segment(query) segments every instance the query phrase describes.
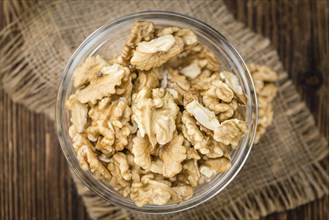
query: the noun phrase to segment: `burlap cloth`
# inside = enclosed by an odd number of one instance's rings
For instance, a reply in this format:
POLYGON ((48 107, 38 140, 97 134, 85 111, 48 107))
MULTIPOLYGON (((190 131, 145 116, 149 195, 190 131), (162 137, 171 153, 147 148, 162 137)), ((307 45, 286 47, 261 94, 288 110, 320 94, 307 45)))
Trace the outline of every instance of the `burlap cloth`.
POLYGON ((217 219, 230 219, 234 218, 247 219, 255 219, 273 212, 292 208, 328 194, 329 177, 319 162, 328 154, 327 141, 320 135, 311 115, 292 84, 283 68, 276 51, 271 47, 269 40, 251 31, 235 20, 229 12, 222 1, 90 1, 52 2, 37 4, 24 12, 17 7, 15 1, 5 4, 6 18, 13 20, 0 34, 1 55, 0 59, 1 67, 0 76, 2 80, 2 87, 16 102, 21 103, 33 111, 46 113, 50 118, 54 118, 54 106, 59 80, 66 63, 75 49, 87 36, 104 23, 129 13, 147 10, 170 10, 193 16, 207 23, 217 29, 232 42, 247 62, 251 62, 268 65, 279 73, 279 93, 274 102, 274 121, 258 144, 253 147, 250 156, 242 170, 230 185, 216 197, 192 210, 170 215, 156 216, 130 212, 110 204, 96 196, 76 179, 76 186, 85 203, 88 212, 92 218, 127 219, 217 219))

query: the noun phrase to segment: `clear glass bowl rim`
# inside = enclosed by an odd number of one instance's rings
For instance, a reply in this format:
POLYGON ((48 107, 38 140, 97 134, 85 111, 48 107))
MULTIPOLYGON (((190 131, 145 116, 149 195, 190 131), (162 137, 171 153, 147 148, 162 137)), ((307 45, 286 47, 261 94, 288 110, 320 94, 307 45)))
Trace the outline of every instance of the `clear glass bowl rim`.
POLYGON ((252 78, 245 63, 237 51, 226 39, 222 34, 207 24, 192 17, 174 12, 166 11, 145 11, 131 14, 130 14, 103 25, 86 38, 75 51, 68 62, 63 72, 58 91, 55 110, 55 125, 58 138, 63 152, 71 168, 77 177, 94 193, 104 199, 126 209, 144 213, 155 214, 165 214, 178 212, 192 208, 205 202, 212 198, 223 190, 235 177, 242 168, 248 157, 253 144, 257 126, 258 111, 257 98, 252 78), (138 207, 131 201, 127 203, 126 198, 107 192, 102 191, 101 185, 94 179, 89 178, 80 167, 76 160, 76 157, 68 141, 68 135, 63 134, 64 129, 62 121, 64 109, 66 90, 68 83, 68 78, 69 70, 73 62, 78 55, 83 52, 85 48, 91 45, 95 37, 103 34, 106 30, 117 27, 121 25, 125 25, 133 20, 152 20, 152 18, 175 19, 186 23, 206 32, 216 38, 223 44, 231 55, 230 58, 235 61, 246 90, 248 101, 247 106, 250 113, 246 116, 250 123, 248 124, 249 128, 248 132, 243 142, 239 147, 242 148, 237 160, 228 172, 224 174, 224 177, 208 190, 205 194, 194 197, 177 205, 173 204, 161 206, 156 206, 150 205, 142 207, 138 207))

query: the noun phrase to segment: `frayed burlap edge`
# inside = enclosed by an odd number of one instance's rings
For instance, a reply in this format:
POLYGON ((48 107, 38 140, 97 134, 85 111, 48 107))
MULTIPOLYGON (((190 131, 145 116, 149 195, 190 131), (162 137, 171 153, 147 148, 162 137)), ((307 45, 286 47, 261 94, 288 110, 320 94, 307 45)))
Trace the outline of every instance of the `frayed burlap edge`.
MULTIPOLYGON (((206 212, 203 212, 203 219, 257 219, 277 211, 281 211, 297 207, 322 196, 328 194, 328 176, 326 172, 320 164, 316 162, 310 166, 302 169, 297 173, 288 178, 271 185, 269 185, 251 193, 247 194, 235 201, 233 201, 223 209, 219 207, 215 210, 210 210, 206 212)), ((72 176, 77 187, 78 192, 82 197, 88 213, 92 219, 111 219, 115 220, 128 219, 134 219, 134 214, 126 210, 105 201, 94 194, 73 174, 72 176)), ((185 213, 185 219, 194 219, 195 215, 186 213, 185 213)), ((147 219, 146 215, 143 219, 147 219)), ((152 217, 157 218, 154 215, 152 217)))
MULTIPOLYGON (((220 207, 215 210, 207 210, 204 214, 205 219, 211 219, 215 218, 226 219, 238 218, 243 219, 255 219, 273 212, 287 209, 291 209, 320 197, 328 193, 328 188, 329 180, 328 175, 319 162, 320 158, 316 158, 311 164, 300 168, 298 172, 289 174, 288 178, 283 178, 251 192, 246 193, 235 200, 230 201, 230 204, 225 205, 225 210, 220 207)), ((248 36, 257 40, 256 49, 262 50, 266 64, 281 72, 279 81, 281 94, 287 101, 287 108, 295 125, 303 136, 304 142, 309 145, 310 149, 314 146, 323 146, 327 145, 326 140, 322 138, 318 140, 319 134, 313 119, 290 80, 287 80, 287 74, 282 72, 283 69, 275 51, 269 45, 268 39, 261 38, 233 19, 227 19, 226 24, 234 27, 235 31, 243 36, 248 36)), ((0 39, 0 44, 6 42, 10 38, 9 44, 4 47, 2 52, 5 52, 7 60, 3 61, 2 66, 7 67, 11 66, 14 61, 18 64, 11 74, 3 77, 3 86, 7 93, 11 95, 12 99, 26 105, 31 110, 45 113, 53 119, 53 106, 47 102, 48 96, 25 96, 27 89, 37 94, 40 87, 37 88, 33 87, 33 75, 26 72, 28 63, 24 63, 25 54, 19 53, 18 49, 24 41, 17 28, 18 33, 14 36, 16 21, 14 21, 2 31, 4 38, 0 39), (44 104, 33 105, 37 99, 45 99, 44 104)), ((108 219, 154 218, 158 218, 151 215, 132 214, 128 211, 106 202, 94 194, 84 185, 79 180, 74 177, 79 194, 82 196, 88 212, 91 218, 95 219, 110 218, 108 219)), ((9 5, 10 7, 5 16, 8 20, 20 15, 26 8, 31 6, 28 4, 21 5, 17 4, 9 5)), ((191 219, 196 216, 187 212, 176 214, 191 219)), ((323 157, 327 156, 328 150, 322 153, 323 157)), ((163 218, 173 218, 169 216, 160 216, 163 218)), ((231 14, 225 11, 229 17, 231 14)))
POLYGON ((4 13, 4 19, 8 24, 1 32, 0 45, 4 45, 0 52, 1 72, 6 74, 1 74, 0 79, 3 81, 0 84, 0 90, 2 87, 15 103, 20 103, 33 112, 44 113, 54 121, 54 108, 53 103, 49 102, 50 98, 47 93, 47 84, 33 83, 41 79, 35 74, 30 74, 34 68, 29 67, 29 62, 26 56, 28 55, 20 50, 20 49, 24 43, 24 37, 19 26, 19 19, 16 19, 31 11, 30 9, 38 7, 38 4, 34 4, 34 1, 3 1, 4 13))

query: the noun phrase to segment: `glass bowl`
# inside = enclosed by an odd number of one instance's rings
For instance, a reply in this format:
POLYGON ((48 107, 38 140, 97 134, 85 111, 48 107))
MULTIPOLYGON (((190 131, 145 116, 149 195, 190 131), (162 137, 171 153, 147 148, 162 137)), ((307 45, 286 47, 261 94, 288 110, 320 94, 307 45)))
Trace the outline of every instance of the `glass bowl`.
POLYGON ((78 48, 74 53, 68 62, 63 74, 59 87, 56 105, 56 127, 57 133, 62 150, 66 158, 72 169, 79 179, 94 193, 106 200, 127 209, 147 213, 160 214, 176 212, 192 208, 210 199, 222 191, 234 178, 238 173, 244 164, 252 147, 257 124, 257 103, 255 91, 251 76, 242 58, 236 50, 218 31, 206 24, 193 18, 178 13, 159 11, 147 11, 128 15, 110 23, 106 24, 98 29, 88 37, 78 48), (119 53, 128 38, 131 27, 133 23, 140 20, 152 20, 158 27, 171 26, 176 26, 192 29, 197 36, 200 42, 208 47, 221 61, 223 69, 233 72, 238 78, 242 87, 248 98, 248 102, 245 111, 245 120, 248 125, 248 131, 246 135, 239 143, 238 147, 232 152, 231 157, 232 167, 228 172, 215 176, 211 181, 196 188, 192 198, 179 204, 170 204, 161 206, 149 205, 142 207, 136 206, 133 201, 122 196, 109 185, 94 178, 91 173, 81 169, 77 160, 68 131, 70 124, 70 117, 69 112, 65 107, 65 101, 74 91, 72 73, 88 56, 99 54, 107 58, 119 53))

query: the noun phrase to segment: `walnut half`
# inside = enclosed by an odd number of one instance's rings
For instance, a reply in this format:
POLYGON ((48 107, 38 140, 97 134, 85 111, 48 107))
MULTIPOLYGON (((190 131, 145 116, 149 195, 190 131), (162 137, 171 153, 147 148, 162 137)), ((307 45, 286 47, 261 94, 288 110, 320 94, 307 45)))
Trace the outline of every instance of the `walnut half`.
POLYGON ((127 75, 130 73, 129 69, 121 66, 118 64, 112 64, 114 65, 108 67, 104 67, 101 71, 103 71, 101 75, 91 80, 89 85, 82 89, 78 91, 77 92, 77 99, 82 103, 89 103, 87 102, 95 103, 99 100, 106 96, 108 96, 112 95, 116 93, 116 89, 115 87, 120 85, 122 83, 122 79, 127 75))
POLYGON ((146 133, 148 137, 152 146, 159 144, 163 145, 167 143, 172 139, 176 126, 175 120, 179 109, 177 105, 174 100, 173 96, 167 91, 164 88, 154 89, 151 90, 146 88, 141 90, 137 93, 133 95, 133 100, 132 107, 133 113, 132 118, 138 125, 139 130, 140 128, 141 136, 144 137, 146 133))
POLYGON ((237 147, 239 141, 247 132, 247 126, 246 122, 236 119, 225 120, 215 131, 214 138, 217 141, 226 145, 231 145, 233 149, 237 147))
POLYGON ((174 135, 174 136, 170 142, 160 148, 159 156, 160 158, 163 162, 163 176, 168 177, 172 177, 179 173, 182 169, 182 167, 181 162, 185 160, 186 158, 186 148, 183 146, 184 138, 182 135, 174 135))
POLYGON ((158 67, 167 62, 170 58, 175 56, 182 52, 184 43, 180 39, 176 39, 171 35, 164 35, 166 36, 161 36, 149 42, 143 42, 139 43, 131 59, 131 64, 136 66, 137 69, 142 70, 150 70, 151 68, 158 67))

